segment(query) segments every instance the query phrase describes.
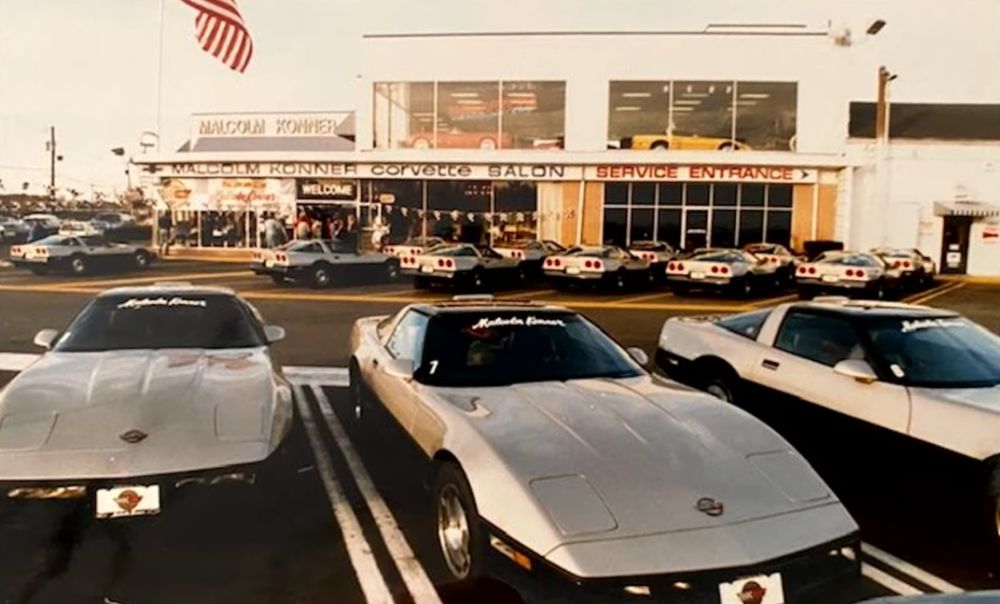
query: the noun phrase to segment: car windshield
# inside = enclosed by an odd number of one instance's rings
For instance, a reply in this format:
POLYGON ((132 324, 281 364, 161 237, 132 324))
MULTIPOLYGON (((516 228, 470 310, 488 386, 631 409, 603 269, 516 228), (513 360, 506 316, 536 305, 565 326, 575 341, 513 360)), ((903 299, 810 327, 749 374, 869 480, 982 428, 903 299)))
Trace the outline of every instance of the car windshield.
POLYGON ((70 245, 72 241, 72 238, 61 236, 57 236, 53 235, 34 242, 30 245, 39 246, 61 246, 70 245))
POLYGON ((870 267, 877 266, 878 262, 875 257, 864 254, 852 254, 848 255, 837 255, 821 257, 817 262, 836 265, 870 267))
POLYGON ((644 371, 629 358, 626 352, 598 328, 575 313, 567 312, 485 311, 472 313, 445 313, 434 318, 429 324, 420 379, 431 385, 465 387, 498 386, 507 384, 592 378, 622 378, 640 376, 644 371))
POLYGON ((606 248, 591 248, 573 247, 566 251, 563 255, 568 256, 600 256, 606 252, 606 248))
POLYGON ((220 349, 259 347, 265 345, 261 331, 249 311, 234 296, 179 293, 166 293, 106 296, 95 299, 73 321, 58 341, 55 350, 63 352, 86 352, 131 349, 169 349, 173 348, 220 349))
POLYGON ((756 254, 779 254, 782 250, 778 246, 769 244, 757 244, 755 245, 749 245, 744 249, 748 252, 756 254))
POLYGON ((427 255, 436 256, 454 257, 463 256, 477 256, 475 248, 468 246, 448 246, 444 247, 436 248, 427 252, 427 255))
POLYGON ((665 243, 649 241, 636 241, 631 245, 630 249, 640 251, 667 251, 667 246, 665 243))
POLYGON ((891 318, 871 320, 869 330, 873 348, 887 370, 903 383, 913 386, 962 388, 1000 386, 1000 337, 962 317, 956 315, 927 318, 891 318))
POLYGON ((691 260, 709 262, 719 262, 723 263, 744 262, 748 259, 740 252, 726 250, 728 251, 715 251, 701 254, 697 254, 691 258, 691 260))

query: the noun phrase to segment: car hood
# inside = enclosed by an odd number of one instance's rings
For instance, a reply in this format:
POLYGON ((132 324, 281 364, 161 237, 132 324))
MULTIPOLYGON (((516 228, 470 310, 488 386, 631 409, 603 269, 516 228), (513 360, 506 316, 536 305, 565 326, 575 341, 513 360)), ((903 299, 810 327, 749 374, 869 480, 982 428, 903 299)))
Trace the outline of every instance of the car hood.
POLYGON ((467 411, 471 422, 516 478, 528 488, 565 538, 618 538, 723 526, 835 503, 835 497, 807 463, 778 435, 750 415, 702 394, 663 386, 659 378, 644 377, 621 380, 596 379, 514 385, 501 388, 447 390, 445 398, 467 411), (723 504, 723 514, 716 516, 698 510, 699 501, 708 499, 723 504))
POLYGON ((965 405, 992 412, 1000 412, 1000 385, 991 387, 965 388, 935 388, 911 387, 911 393, 922 398, 934 399, 965 405))
POLYGON ((165 473, 254 462, 266 457, 272 449, 272 416, 276 402, 271 363, 265 348, 215 351, 185 350, 48 353, 18 376, 0 394, 0 480, 115 477, 165 473), (142 441, 131 445, 122 437, 131 430, 147 435, 142 441))

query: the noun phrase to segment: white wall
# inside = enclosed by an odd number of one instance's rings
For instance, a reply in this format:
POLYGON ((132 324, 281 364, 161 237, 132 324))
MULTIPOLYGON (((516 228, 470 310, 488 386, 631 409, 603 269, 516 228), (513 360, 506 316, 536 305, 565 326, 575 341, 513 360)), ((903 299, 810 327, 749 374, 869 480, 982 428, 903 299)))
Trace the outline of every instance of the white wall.
MULTIPOLYGON (((361 89, 359 141, 363 150, 371 147, 370 107, 373 81, 548 79, 567 80, 567 149, 603 151, 607 137, 608 80, 661 79, 799 81, 798 150, 825 153, 841 151, 846 135, 850 100, 874 101, 878 65, 884 64, 900 76, 892 85, 892 98, 897 101, 930 102, 1000 102, 1000 3, 993 0, 910 0, 903 2, 889 0, 791 3, 769 0, 744 5, 716 0, 658 2, 618 2, 616 11, 599 2, 587 5, 594 17, 606 10, 603 27, 576 14, 504 11, 519 18, 475 19, 482 11, 482 4, 434 13, 452 16, 450 27, 409 15, 406 25, 388 31, 441 33, 492 32, 506 35, 489 35, 365 38, 361 89), (807 35, 704 35, 707 26, 717 23, 794 24, 807 35), (877 16, 888 23, 879 35, 868 37, 863 30, 877 16), (825 33, 850 30, 852 45, 839 46, 825 33), (557 35, 507 35, 530 32, 561 32, 557 35), (601 31, 632 32, 592 35, 601 31)), ((384 31, 375 23, 373 33, 384 31)))

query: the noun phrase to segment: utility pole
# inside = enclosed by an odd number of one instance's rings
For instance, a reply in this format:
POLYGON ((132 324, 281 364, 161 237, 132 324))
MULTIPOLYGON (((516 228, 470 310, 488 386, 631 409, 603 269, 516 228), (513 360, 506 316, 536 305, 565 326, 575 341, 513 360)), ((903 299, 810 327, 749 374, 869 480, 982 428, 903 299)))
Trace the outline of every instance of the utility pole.
POLYGON ((50 197, 54 202, 55 198, 56 169, 57 153, 56 149, 55 126, 50 126, 50 138, 47 146, 50 153, 50 182, 49 187, 50 197))

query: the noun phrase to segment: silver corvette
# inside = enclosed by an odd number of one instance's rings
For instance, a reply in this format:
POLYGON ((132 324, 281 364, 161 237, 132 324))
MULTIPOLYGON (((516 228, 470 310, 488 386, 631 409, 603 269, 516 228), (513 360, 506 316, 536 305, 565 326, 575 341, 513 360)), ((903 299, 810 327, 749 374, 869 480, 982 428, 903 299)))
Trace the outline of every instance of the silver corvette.
POLYGON ((351 385, 361 429, 370 418, 388 415, 424 453, 432 471, 436 530, 443 562, 453 581, 487 573, 519 572, 530 584, 561 586, 614 601, 670 601, 711 596, 723 604, 740 604, 742 591, 755 585, 780 599, 851 582, 857 577, 857 525, 829 488, 779 434, 745 412, 646 372, 642 350, 626 351, 585 318, 569 310, 529 303, 502 303, 476 296, 452 302, 408 305, 394 316, 359 319, 352 331, 351 385))
POLYGON ((140 246, 109 242, 102 235, 53 235, 32 243, 12 246, 10 250, 10 260, 15 266, 28 269, 35 274, 43 274, 55 271, 67 271, 74 275, 82 275, 100 268, 110 268, 142 270, 147 269, 152 262, 153 254, 148 250, 140 246))
POLYGON ((259 313, 229 290, 178 285, 112 289, 93 299, 64 331, 45 330, 36 335, 35 343, 50 350, 0 391, 0 505, 30 504, 31 500, 88 499, 99 519, 156 514, 169 507, 172 496, 195 485, 252 484, 274 459, 293 423, 291 389, 273 366, 267 345, 284 337, 281 327, 263 325, 259 313))

